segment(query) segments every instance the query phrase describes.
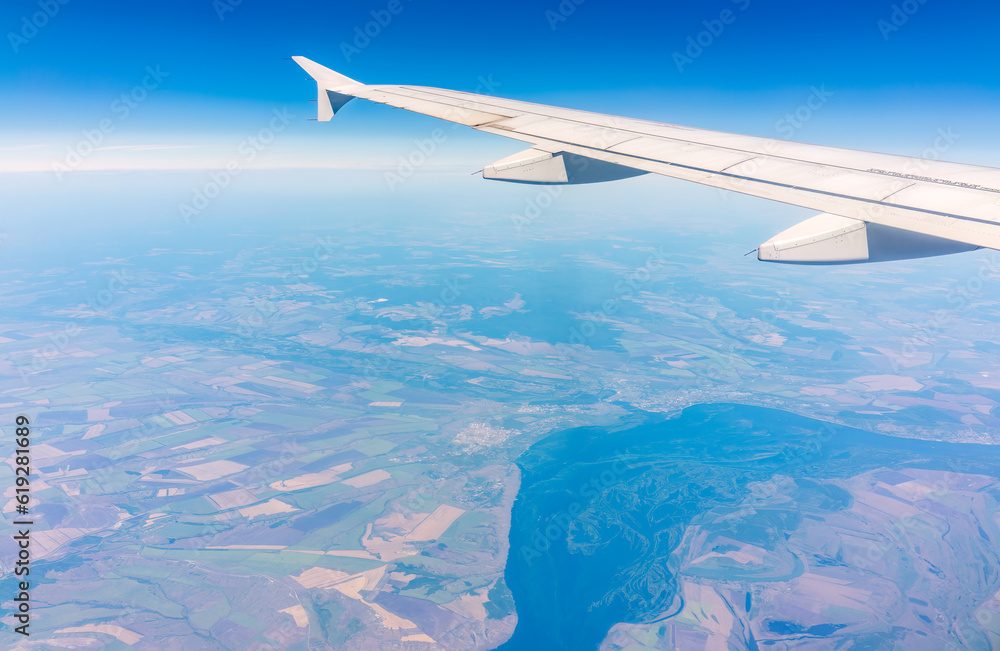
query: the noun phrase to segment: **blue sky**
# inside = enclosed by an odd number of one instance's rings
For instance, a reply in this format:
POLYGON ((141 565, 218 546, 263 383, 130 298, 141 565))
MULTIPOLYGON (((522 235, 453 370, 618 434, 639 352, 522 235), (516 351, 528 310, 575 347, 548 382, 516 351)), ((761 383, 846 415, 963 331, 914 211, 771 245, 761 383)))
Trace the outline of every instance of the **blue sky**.
POLYGON ((365 82, 408 83, 472 90, 489 79, 500 95, 708 127, 766 134, 785 110, 796 108, 815 85, 836 93, 823 119, 808 126, 815 140, 858 147, 873 132, 889 143, 892 129, 900 129, 899 144, 909 141, 909 132, 960 120, 996 141, 995 116, 1000 100, 996 31, 1000 7, 976 2, 870 2, 800 3, 733 0, 702 2, 609 3, 603 0, 574 0, 464 5, 398 0, 393 14, 390 0, 266 3, 259 0, 104 2, 19 1, 5 2, 0 17, 5 35, 0 73, 2 139, 14 144, 69 143, 106 117, 118 120, 111 103, 143 81, 148 66, 168 74, 116 129, 110 144, 129 145, 167 143, 228 146, 237 135, 254 132, 274 107, 289 107, 296 119, 289 134, 349 140, 384 140, 426 129, 430 119, 352 105, 337 127, 306 123, 312 89, 300 71, 284 57, 300 53, 365 82), (367 27, 375 36, 368 41, 354 39, 367 27), (54 16, 38 19, 45 9, 54 16))
MULTIPOLYGON (((417 204, 449 210, 480 206, 500 213, 520 210, 537 190, 529 187, 487 183, 468 174, 524 147, 519 143, 356 100, 330 123, 313 122, 315 87, 288 57, 299 53, 364 82, 430 85, 474 91, 485 83, 501 96, 714 129, 916 156, 928 153, 950 160, 1000 166, 1000 76, 997 72, 1000 7, 970 1, 794 3, 757 0, 625 3, 600 0, 554 0, 460 5, 408 0, 266 3, 260 0, 105 2, 14 0, 0 8, 0 98, 0 189, 18 223, 7 230, 54 220, 58 214, 79 222, 86 206, 102 206, 100 220, 111 220, 126 204, 177 222, 178 207, 208 182, 208 174, 235 159, 245 168, 314 168, 313 175, 240 178, 244 199, 268 185, 279 198, 311 196, 312 205, 339 205, 349 195, 353 207, 384 200, 380 210, 417 204), (424 179, 388 200, 383 175, 435 129, 444 127, 449 138, 417 175, 424 179), (289 115, 288 125, 251 162, 237 152, 272 121, 276 111, 289 115), (149 169, 191 172, 185 177, 93 177, 86 174, 149 169), (817 90, 829 97, 791 130, 786 117, 806 105, 817 90), (82 146, 86 153, 68 181, 53 170, 82 146), (90 152, 85 139, 103 124, 111 128, 90 152), (944 151, 934 151, 942 132, 956 135, 944 151), (142 97, 125 112, 122 96, 142 97), (368 176, 329 173, 352 168, 368 176), (115 207, 107 195, 121 193, 115 207)), ((744 199, 662 178, 644 178, 571 191, 615 207, 634 199, 660 209, 664 197, 722 215, 733 213, 744 199)), ((755 199, 750 205, 764 215, 783 215, 760 226, 763 238, 809 215, 755 199)), ((242 206, 276 206, 255 198, 242 206)), ((222 213, 222 199, 211 210, 222 213)))
POLYGON ((560 0, 463 5, 399 0, 400 9, 366 47, 347 61, 339 44, 353 42, 355 31, 390 4, 390 0, 266 3, 259 0, 153 0, 141 3, 52 0, 58 10, 28 43, 11 44, 9 34, 22 34, 22 17, 30 17, 48 2, 16 0, 4 4, 0 19, 7 36, 0 81, 4 92, 54 94, 73 97, 116 92, 148 64, 160 64, 173 75, 169 92, 194 97, 271 102, 294 98, 300 88, 281 58, 299 52, 367 81, 391 83, 400 79, 436 85, 468 85, 480 74, 493 73, 505 79, 518 94, 581 90, 684 88, 769 89, 811 85, 819 80, 833 85, 866 88, 960 84, 995 89, 1000 81, 996 71, 996 26, 1000 9, 982 2, 941 1, 802 3, 732 0, 701 2, 610 3, 605 0, 560 0), (736 17, 684 74, 679 74, 670 57, 727 9, 736 17), (886 41, 877 23, 892 20, 894 5, 914 12, 886 41))
MULTIPOLYGON (((265 3, 259 0, 149 0, 119 3, 48 0, 12 0, 0 6, 0 197, 0 246, 9 264, 55 264, 76 254, 96 259, 147 248, 164 233, 209 249, 218 235, 262 228, 279 236, 291 229, 356 221, 386 227, 395 219, 469 229, 480 223, 513 224, 544 193, 538 187, 485 182, 470 173, 524 148, 520 143, 361 101, 352 102, 330 123, 313 122, 315 86, 287 56, 301 54, 364 82, 439 86, 473 91, 487 80, 500 96, 713 129, 1000 167, 999 5, 931 0, 812 3, 717 0, 706 2, 611 3, 604 0, 544 0, 534 3, 445 5, 413 0, 265 3), (449 137, 405 185, 391 192, 384 177, 422 140, 441 127, 449 137), (234 159, 245 170, 197 215, 185 219, 184 209, 234 159), (276 111, 290 115, 287 126, 250 162, 239 151, 273 121, 276 111), (104 123, 112 127, 73 170, 60 176, 54 171, 104 123), (788 117, 807 105, 818 89, 827 99, 789 132, 788 117), (377 34, 359 51, 344 51, 366 27, 377 34), (144 97, 125 113, 121 97, 139 92, 144 97), (374 21, 391 9, 397 10, 383 27, 374 21), (152 81, 149 69, 168 75, 152 81)), ((706 252, 720 246, 725 260, 744 262, 755 274, 789 274, 788 270, 740 257, 754 246, 813 214, 807 210, 652 175, 609 184, 568 188, 532 228, 510 232, 513 240, 545 238, 548 228, 575 222, 662 225, 665 241, 677 232, 703 234, 706 252)), ((810 267, 802 275, 826 273, 810 267)))

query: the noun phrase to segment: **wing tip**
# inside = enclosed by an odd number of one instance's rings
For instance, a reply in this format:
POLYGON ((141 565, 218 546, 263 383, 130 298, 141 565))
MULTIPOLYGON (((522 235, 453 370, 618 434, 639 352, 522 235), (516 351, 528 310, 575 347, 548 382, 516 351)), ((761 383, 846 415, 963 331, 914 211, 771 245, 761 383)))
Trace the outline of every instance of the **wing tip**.
POLYGON ((331 90, 335 91, 349 87, 358 86, 362 86, 362 83, 315 62, 303 56, 296 55, 290 58, 294 61, 304 70, 325 90, 331 90))
POLYGON ((317 82, 317 121, 330 121, 336 113, 353 98, 353 94, 349 90, 363 86, 361 83, 302 56, 292 56, 291 58, 317 82))

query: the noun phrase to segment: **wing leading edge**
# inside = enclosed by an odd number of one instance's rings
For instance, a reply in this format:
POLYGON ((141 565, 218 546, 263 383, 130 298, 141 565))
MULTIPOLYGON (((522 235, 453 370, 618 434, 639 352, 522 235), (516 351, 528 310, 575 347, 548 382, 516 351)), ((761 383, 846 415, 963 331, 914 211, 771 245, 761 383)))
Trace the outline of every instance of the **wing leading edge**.
POLYGON ((758 248, 759 259, 778 262, 827 264, 889 260, 959 252, 982 247, 1000 249, 1000 169, 858 151, 704 130, 428 87, 362 84, 303 57, 292 57, 317 83, 319 105, 318 120, 327 121, 351 99, 359 98, 415 112, 529 143, 528 150, 483 168, 485 178, 526 183, 585 183, 618 179, 649 172, 817 210, 823 213, 772 238, 758 248))

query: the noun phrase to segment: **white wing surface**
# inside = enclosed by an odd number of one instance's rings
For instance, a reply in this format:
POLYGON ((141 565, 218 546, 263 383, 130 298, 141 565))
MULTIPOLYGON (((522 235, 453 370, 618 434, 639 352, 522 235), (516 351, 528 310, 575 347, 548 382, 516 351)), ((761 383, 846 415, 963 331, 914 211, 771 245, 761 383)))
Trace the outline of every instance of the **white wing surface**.
POLYGON ((619 179, 650 172, 817 210, 823 213, 779 234, 758 248, 759 259, 795 263, 848 263, 920 257, 970 250, 981 247, 1000 249, 1000 169, 835 148, 719 132, 542 105, 429 87, 362 84, 302 57, 292 57, 317 82, 319 98, 318 120, 328 120, 351 99, 360 98, 427 115, 529 143, 531 149, 483 168, 485 178, 526 183, 585 183, 619 179))

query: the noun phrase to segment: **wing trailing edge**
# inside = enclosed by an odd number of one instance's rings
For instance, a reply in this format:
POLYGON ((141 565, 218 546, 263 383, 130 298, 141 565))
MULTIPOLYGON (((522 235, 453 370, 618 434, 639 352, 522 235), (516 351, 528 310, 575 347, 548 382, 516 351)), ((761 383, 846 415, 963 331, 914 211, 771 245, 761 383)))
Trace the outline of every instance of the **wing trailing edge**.
POLYGON ((977 250, 977 246, 855 219, 825 213, 806 220, 780 233, 758 247, 758 259, 762 261, 796 264, 849 264, 922 258, 977 250))

